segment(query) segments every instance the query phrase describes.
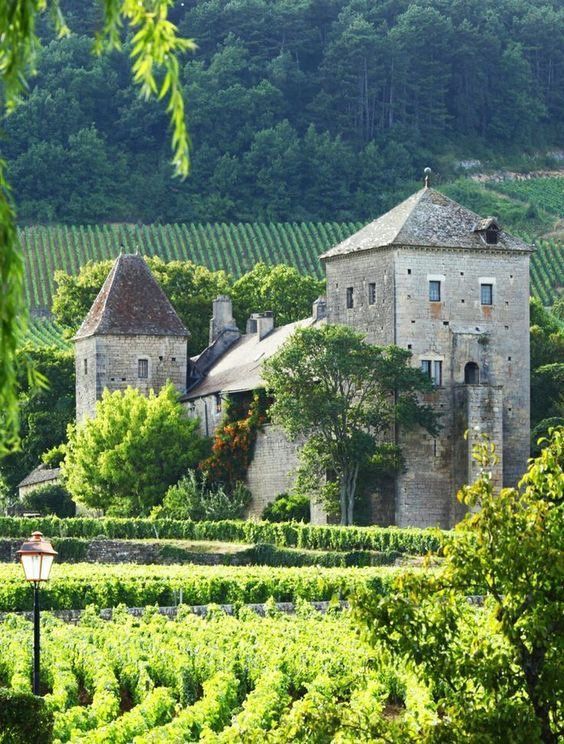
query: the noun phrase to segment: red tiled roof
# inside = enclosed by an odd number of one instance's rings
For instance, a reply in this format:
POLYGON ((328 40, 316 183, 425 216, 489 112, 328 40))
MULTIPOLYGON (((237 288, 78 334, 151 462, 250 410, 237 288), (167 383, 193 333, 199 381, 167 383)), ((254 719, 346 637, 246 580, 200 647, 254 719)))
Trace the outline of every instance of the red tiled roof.
POLYGON ((138 255, 123 254, 118 257, 74 339, 79 339, 94 335, 139 335, 182 336, 186 337, 190 335, 175 311, 170 302, 154 278, 144 259, 138 255))

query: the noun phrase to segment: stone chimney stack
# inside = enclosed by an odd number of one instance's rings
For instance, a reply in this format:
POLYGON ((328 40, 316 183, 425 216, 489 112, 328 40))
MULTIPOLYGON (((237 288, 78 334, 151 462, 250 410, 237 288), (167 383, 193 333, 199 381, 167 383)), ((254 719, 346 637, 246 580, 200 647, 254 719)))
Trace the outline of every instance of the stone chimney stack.
POLYGON ((213 314, 210 323, 209 341, 210 345, 218 338, 221 333, 227 330, 238 332, 238 329, 232 313, 232 302, 229 296, 223 295, 217 297, 213 302, 213 314))
POLYGON ((320 295, 314 302, 312 308, 312 317, 314 321, 319 321, 325 319, 327 316, 327 302, 326 297, 320 295))
POLYGON ((256 333, 260 340, 270 333, 274 328, 274 315, 272 311, 268 311, 260 313, 253 313, 247 321, 246 328, 246 333, 251 334, 256 333))

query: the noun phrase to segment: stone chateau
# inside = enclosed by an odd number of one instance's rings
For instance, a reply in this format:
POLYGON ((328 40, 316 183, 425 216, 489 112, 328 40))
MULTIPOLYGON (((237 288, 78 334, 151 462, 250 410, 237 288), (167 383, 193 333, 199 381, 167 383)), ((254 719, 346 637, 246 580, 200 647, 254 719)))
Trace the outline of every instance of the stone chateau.
MULTIPOLYGON (((211 435, 221 419, 224 401, 231 396, 248 396, 261 385, 261 364, 277 351, 298 325, 343 323, 365 333, 368 344, 396 344, 411 351, 414 361, 436 386, 427 399, 441 415, 441 432, 435 439, 420 429, 399 438, 406 458, 406 469, 387 490, 376 490, 371 498, 372 522, 402 526, 451 526, 462 517, 455 492, 475 475, 470 442, 463 437, 466 430, 487 434, 496 444, 499 460, 492 473, 496 486, 515 484, 524 471, 529 453, 529 260, 532 247, 502 230, 494 218, 482 218, 427 186, 320 257, 327 276, 327 297, 314 302, 312 317, 276 329, 272 312, 251 314, 243 334, 235 324, 229 297, 219 297, 213 304, 209 344, 196 358, 187 359, 187 331, 140 256, 120 255, 76 336, 77 420, 91 415, 104 388, 114 391, 131 385, 142 390, 159 389, 168 378, 176 385, 191 416, 198 416, 203 434, 211 435)), ((267 424, 259 435, 247 479, 254 497, 249 516, 259 517, 267 503, 290 487, 297 460, 297 444, 288 441, 277 428, 267 424)), ((326 520, 320 507, 312 508, 313 522, 326 520)))

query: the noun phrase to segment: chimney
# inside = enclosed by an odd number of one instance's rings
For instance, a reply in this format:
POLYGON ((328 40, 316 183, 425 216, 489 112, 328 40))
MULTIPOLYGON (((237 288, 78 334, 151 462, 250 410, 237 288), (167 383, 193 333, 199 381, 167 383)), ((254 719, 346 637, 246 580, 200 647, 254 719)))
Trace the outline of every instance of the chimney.
POLYGON ((210 322, 209 341, 210 345, 226 330, 238 332, 237 326, 232 314, 232 302, 229 296, 223 295, 217 297, 213 302, 213 314, 210 322))
POLYGON ((315 322, 323 320, 327 317, 327 301, 325 296, 319 296, 314 302, 312 308, 312 317, 315 322))
POLYGON ((267 311, 262 313, 253 313, 247 321, 246 328, 246 333, 251 334, 256 333, 260 341, 274 329, 274 315, 272 311, 267 311))

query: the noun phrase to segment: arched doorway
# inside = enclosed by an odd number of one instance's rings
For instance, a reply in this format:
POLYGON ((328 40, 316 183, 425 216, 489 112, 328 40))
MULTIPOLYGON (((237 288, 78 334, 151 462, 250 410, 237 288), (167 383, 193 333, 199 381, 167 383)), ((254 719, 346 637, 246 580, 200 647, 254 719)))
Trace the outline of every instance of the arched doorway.
POLYGON ((469 362, 465 365, 464 376, 464 382, 467 384, 479 384, 479 369, 478 365, 474 362, 469 362))

